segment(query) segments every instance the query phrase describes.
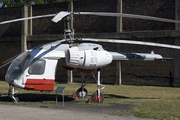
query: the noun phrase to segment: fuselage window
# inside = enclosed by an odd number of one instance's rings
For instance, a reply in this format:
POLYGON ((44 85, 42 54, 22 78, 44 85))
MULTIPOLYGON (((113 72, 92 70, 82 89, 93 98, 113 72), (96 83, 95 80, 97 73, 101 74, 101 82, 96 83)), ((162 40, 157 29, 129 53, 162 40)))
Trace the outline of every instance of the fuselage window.
POLYGON ((40 75, 44 74, 45 69, 45 65, 46 61, 42 59, 34 59, 31 63, 31 64, 28 71, 30 73, 28 74, 33 74, 40 75))

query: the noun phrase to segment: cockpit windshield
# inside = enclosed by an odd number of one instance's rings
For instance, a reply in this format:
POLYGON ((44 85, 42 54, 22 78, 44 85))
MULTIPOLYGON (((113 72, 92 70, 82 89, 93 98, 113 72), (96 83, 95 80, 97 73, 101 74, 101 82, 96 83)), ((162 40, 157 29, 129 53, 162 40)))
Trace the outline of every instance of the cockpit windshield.
POLYGON ((28 51, 24 52, 15 59, 12 63, 10 67, 7 72, 7 76, 8 76, 12 79, 18 79, 19 76, 20 78, 20 76, 25 70, 26 69, 31 56, 30 55, 28 51))

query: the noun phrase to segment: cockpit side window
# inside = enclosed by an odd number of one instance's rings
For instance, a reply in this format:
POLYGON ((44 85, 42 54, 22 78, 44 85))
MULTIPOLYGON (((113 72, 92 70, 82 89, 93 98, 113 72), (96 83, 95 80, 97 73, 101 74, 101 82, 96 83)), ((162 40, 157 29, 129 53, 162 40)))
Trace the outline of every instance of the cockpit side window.
POLYGON ((43 59, 34 59, 31 63, 28 71, 30 75, 31 74, 40 75, 44 74, 45 69, 45 65, 46 61, 43 59))

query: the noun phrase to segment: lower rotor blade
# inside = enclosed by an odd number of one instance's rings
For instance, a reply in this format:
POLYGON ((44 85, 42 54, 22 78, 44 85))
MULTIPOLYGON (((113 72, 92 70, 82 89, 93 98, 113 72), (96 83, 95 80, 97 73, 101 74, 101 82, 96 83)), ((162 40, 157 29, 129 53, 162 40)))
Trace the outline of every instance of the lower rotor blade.
POLYGON ((0 24, 4 24, 9 23, 20 21, 31 19, 41 18, 46 17, 51 17, 57 15, 55 14, 48 14, 50 15, 46 15, 36 16, 32 17, 22 18, 11 20, 6 21, 2 22, 0 22, 0 24))
POLYGON ((180 49, 180 46, 170 45, 158 43, 147 42, 139 41, 124 40, 109 39, 99 39, 85 38, 80 39, 83 41, 87 41, 102 42, 117 43, 125 44, 129 44, 142 45, 150 46, 163 47, 167 48, 180 49))
POLYGON ((176 23, 180 23, 180 21, 176 20, 167 19, 163 18, 154 17, 150 16, 138 15, 130 14, 116 13, 101 12, 79 12, 79 14, 86 15, 90 15, 105 16, 119 17, 123 17, 136 18, 143 19, 152 20, 166 22, 176 23))
POLYGON ((62 44, 60 43, 65 42, 65 39, 61 39, 63 40, 59 40, 52 42, 42 45, 38 46, 32 49, 34 49, 43 48, 47 46, 52 46, 56 44, 62 44))

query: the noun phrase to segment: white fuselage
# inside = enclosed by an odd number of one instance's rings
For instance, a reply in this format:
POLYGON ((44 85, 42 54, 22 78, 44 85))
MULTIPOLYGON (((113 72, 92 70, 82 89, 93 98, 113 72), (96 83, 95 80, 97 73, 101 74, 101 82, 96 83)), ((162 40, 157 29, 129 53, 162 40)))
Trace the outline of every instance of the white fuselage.
POLYGON ((69 44, 61 44, 58 40, 57 42, 53 42, 42 46, 37 47, 31 50, 26 51, 19 55, 12 63, 9 67, 6 74, 5 78, 8 83, 17 87, 18 87, 30 90, 49 91, 53 90, 54 89, 54 85, 56 69, 57 64, 58 60, 62 58, 66 58, 66 67, 63 67, 68 69, 71 68, 76 69, 80 71, 85 73, 93 71, 93 70, 101 68, 109 64, 114 60, 149 60, 162 59, 162 56, 158 54, 154 54, 153 52, 149 54, 141 53, 133 53, 113 52, 109 52, 103 49, 101 45, 92 43, 84 43, 77 45, 79 46, 69 48, 69 44))

